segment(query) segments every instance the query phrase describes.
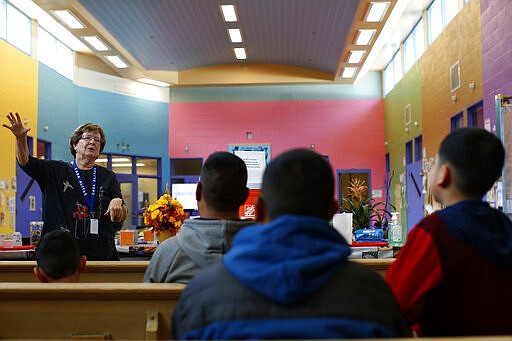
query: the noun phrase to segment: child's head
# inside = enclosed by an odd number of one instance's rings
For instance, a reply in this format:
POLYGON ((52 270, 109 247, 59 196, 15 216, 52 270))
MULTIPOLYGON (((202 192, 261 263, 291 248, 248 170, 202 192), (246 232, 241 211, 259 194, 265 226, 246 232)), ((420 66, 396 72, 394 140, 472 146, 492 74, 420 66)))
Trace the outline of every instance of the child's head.
POLYGON ((451 179, 460 193, 466 196, 480 199, 492 186, 496 180, 500 177, 504 161, 505 152, 501 141, 493 134, 483 129, 475 128, 461 128, 452 132, 444 138, 440 146, 439 153, 437 162, 440 166, 445 165, 450 169, 451 179))
POLYGON ((270 220, 276 219, 280 216, 287 214, 305 215, 314 216, 326 219, 330 219, 338 207, 337 202, 334 198, 334 179, 331 166, 322 156, 308 149, 293 149, 281 154, 271 161, 265 170, 259 204, 257 206, 259 216, 264 216, 270 220))
POLYGON ((79 274, 84 271, 86 261, 85 256, 81 256, 77 242, 70 233, 64 230, 56 230, 48 233, 43 236, 37 246, 35 256, 36 256, 37 266, 34 270, 35 274, 41 282, 55 282, 59 281, 66 282, 78 282, 79 274))

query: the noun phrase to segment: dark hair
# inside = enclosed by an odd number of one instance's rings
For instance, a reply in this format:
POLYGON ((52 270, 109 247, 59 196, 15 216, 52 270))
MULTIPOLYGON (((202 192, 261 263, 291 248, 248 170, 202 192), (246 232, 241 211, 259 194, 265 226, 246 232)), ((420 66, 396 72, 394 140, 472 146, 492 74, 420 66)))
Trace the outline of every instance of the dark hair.
POLYGON ((201 170, 199 183, 200 182, 202 186, 204 199, 208 206, 218 211, 225 212, 229 212, 238 211, 240 205, 244 203, 247 193, 247 169, 244 161, 234 154, 226 152, 214 152, 206 160, 201 170))
POLYGON ((483 129, 477 128, 462 128, 455 130, 445 137, 440 146, 439 155, 439 160, 441 164, 446 162, 453 170, 454 174, 453 178, 458 189, 465 194, 480 198, 490 189, 496 180, 500 177, 504 161, 505 152, 501 141, 493 134, 483 129))
POLYGON ((35 255, 38 266, 46 275, 55 280, 71 275, 76 272, 80 264, 80 251, 77 243, 70 233, 64 230, 57 230, 46 233, 40 240, 36 248, 35 255))
POLYGON ((75 129, 73 133, 71 134, 69 143, 70 151, 75 158, 76 156, 76 152, 74 147, 79 141, 82 137, 83 133, 97 131, 100 135, 101 139, 100 146, 100 153, 102 152, 106 144, 106 137, 104 132, 101 126, 96 124, 90 123, 85 123, 75 129))
POLYGON ((266 211, 270 219, 274 219, 281 215, 287 214, 308 215, 327 218, 334 198, 334 178, 330 164, 320 155, 308 149, 294 149, 280 155, 270 162, 264 173, 261 195, 265 203, 266 211))

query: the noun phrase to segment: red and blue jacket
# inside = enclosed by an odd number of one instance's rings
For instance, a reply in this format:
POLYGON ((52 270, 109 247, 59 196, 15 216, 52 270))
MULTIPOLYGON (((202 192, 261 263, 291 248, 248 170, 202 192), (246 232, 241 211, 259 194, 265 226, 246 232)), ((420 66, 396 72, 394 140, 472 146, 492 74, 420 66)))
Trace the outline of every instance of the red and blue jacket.
POLYGON ((387 273, 386 279, 399 303, 402 311, 409 324, 423 336, 488 335, 512 334, 512 224, 509 218, 501 212, 492 208, 485 202, 474 200, 461 202, 427 216, 409 232, 406 244, 387 273))

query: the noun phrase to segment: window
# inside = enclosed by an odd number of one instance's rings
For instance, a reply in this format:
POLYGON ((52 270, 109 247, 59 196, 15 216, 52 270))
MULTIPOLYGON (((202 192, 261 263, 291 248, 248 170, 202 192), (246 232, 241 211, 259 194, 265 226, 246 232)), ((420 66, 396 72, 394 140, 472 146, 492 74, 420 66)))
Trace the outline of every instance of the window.
POLYGON ((156 201, 158 197, 159 188, 161 188, 161 160, 158 158, 151 158, 123 155, 101 154, 96 161, 96 164, 107 168, 115 172, 121 186, 122 193, 128 209, 128 217, 123 224, 123 227, 132 226, 144 226, 141 214, 143 208, 151 203, 156 201))
POLYGON ((412 32, 406 39, 403 44, 404 56, 404 72, 407 73, 412 66, 416 60, 415 55, 414 39, 414 35, 412 32))
POLYGON ((447 26, 450 21, 456 16, 459 11, 459 0, 444 0, 444 8, 445 12, 444 16, 445 22, 444 26, 447 26))
POLYGON ((383 77, 384 95, 388 94, 393 88, 394 87, 393 72, 393 65, 391 61, 385 68, 383 73, 383 77))
POLYGON ((5 39, 6 39, 6 2, 2 0, 0 0, 0 38, 5 39))
POLYGON ((21 12, 13 6, 7 3, 6 10, 6 40, 14 46, 26 53, 29 54, 31 53, 31 20, 21 12))
POLYGON ((37 47, 38 51, 38 59, 43 63, 69 79, 73 79, 74 64, 73 55, 73 51, 66 46, 52 35, 42 28, 40 26, 38 34, 38 43, 37 47))
POLYGON ((427 12, 429 27, 429 44, 431 44, 449 23, 458 13, 460 10, 459 4, 459 0, 434 0, 431 5, 428 9, 427 12))
POLYGON ((393 59, 393 73, 394 85, 395 85, 401 80, 402 76, 402 62, 400 57, 400 53, 397 52, 394 56, 393 59))
POLYGON ((403 72, 402 74, 401 60, 399 51, 397 51, 393 57, 384 70, 383 76, 384 80, 383 79, 384 87, 384 95, 390 92, 396 84, 400 81, 402 77, 403 72))
POLYGON ((421 19, 416 25, 413 32, 415 39, 414 37, 415 45, 415 51, 416 61, 420 58, 423 53, 425 49, 425 43, 424 28, 423 19, 421 19))
POLYGON ((424 37, 423 20, 421 19, 414 27, 409 35, 403 43, 404 55, 404 72, 406 73, 419 58, 420 58, 424 51, 424 37))
POLYGON ((406 144, 405 149, 406 160, 406 164, 410 164, 413 163, 413 150, 412 141, 408 141, 406 144))
POLYGON ((423 160, 422 159, 422 136, 420 135, 414 139, 414 158, 415 162, 423 160))
POLYGON ((455 130, 455 129, 463 127, 463 113, 461 112, 452 117, 450 120, 450 125, 451 131, 455 130))
POLYGON ((442 5, 441 0, 434 0, 427 12, 429 28, 429 44, 431 44, 439 35, 442 32, 443 28, 442 5))
POLYGON ((483 102, 481 101, 476 104, 468 108, 467 115, 467 126, 470 127, 484 128, 483 111, 483 102))

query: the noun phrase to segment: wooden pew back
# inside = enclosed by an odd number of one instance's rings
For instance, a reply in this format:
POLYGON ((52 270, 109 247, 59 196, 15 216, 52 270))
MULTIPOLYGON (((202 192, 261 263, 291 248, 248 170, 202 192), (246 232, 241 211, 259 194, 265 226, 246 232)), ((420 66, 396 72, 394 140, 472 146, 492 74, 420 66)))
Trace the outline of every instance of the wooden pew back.
MULTIPOLYGON (((85 272, 81 274, 80 281, 83 283, 142 283, 144 274, 150 261, 88 261, 85 272)), ((36 264, 35 261, 0 261, 0 282, 38 282, 37 278, 33 275, 33 269, 36 264)), ((362 263, 369 267, 383 277, 394 260, 395 259, 352 259, 349 261, 354 261, 362 263)))
POLYGON ((59 339, 82 338, 105 339, 169 339, 171 327, 171 318, 178 299, 185 286, 181 284, 159 283, 18 283, 0 283, 0 338, 11 339, 59 339))
MULTIPOLYGON (((85 271, 80 278, 80 282, 85 283, 139 283, 143 282, 144 273, 150 261, 88 261, 86 267, 85 271)), ((0 261, 0 282, 39 282, 33 273, 33 269, 36 265, 35 261, 0 261)))

